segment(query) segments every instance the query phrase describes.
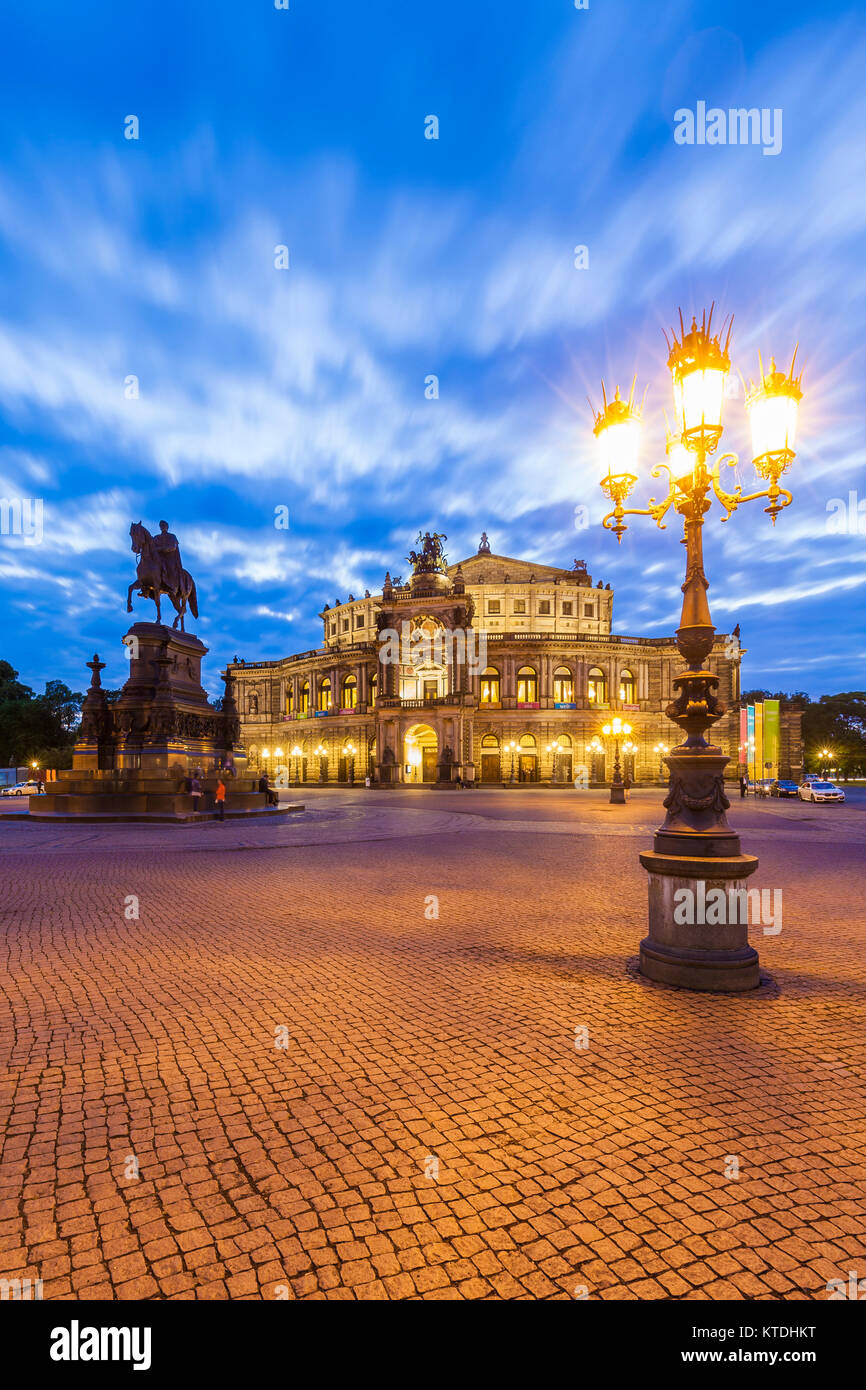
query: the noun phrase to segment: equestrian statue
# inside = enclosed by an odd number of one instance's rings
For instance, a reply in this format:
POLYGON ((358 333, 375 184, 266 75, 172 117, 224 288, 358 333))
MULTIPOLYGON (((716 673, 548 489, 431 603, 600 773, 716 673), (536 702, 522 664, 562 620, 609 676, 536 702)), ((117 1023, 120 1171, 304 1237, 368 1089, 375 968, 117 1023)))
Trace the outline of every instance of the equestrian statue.
POLYGON ((136 590, 142 598, 153 600, 157 607, 157 623, 161 623, 160 597, 163 593, 168 595, 177 613, 172 626, 185 632, 184 616, 189 608, 194 618, 198 617, 196 586, 191 576, 182 566, 177 537, 170 532, 168 521, 159 521, 160 533, 154 537, 140 521, 130 526, 131 550, 138 556, 137 577, 128 588, 127 612, 133 612, 132 595, 136 590))

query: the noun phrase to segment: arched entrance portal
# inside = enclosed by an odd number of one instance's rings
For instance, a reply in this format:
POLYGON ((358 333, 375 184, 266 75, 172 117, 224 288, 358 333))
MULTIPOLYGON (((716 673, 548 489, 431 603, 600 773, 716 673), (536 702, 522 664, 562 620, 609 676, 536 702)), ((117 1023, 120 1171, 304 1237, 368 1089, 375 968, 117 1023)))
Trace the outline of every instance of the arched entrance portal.
POLYGON ((436 733, 429 725, 417 724, 407 730, 404 740, 404 751, 403 762, 404 780, 408 783, 435 782, 437 774, 437 755, 438 743, 436 733))

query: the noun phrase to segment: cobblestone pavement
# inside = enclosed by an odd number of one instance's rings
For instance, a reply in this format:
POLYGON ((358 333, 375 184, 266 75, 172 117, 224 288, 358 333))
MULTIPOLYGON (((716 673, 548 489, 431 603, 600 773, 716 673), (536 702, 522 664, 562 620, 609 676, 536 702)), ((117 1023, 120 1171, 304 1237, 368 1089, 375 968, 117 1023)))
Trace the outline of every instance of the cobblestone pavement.
POLYGON ((636 856, 660 818, 661 791, 636 791, 626 807, 610 807, 600 792, 375 793, 303 790, 308 809, 286 825, 74 827, 0 822, 2 945, 0 1034, 4 1143, 0 1173, 0 1278, 42 1278, 45 1298, 573 1298, 826 1299, 828 1280, 866 1269, 866 917, 862 897, 866 804, 737 803, 733 812, 747 849, 761 856, 756 885, 784 890, 782 934, 754 937, 768 980, 750 997, 689 995, 640 981, 627 967, 646 928, 646 882, 636 856))

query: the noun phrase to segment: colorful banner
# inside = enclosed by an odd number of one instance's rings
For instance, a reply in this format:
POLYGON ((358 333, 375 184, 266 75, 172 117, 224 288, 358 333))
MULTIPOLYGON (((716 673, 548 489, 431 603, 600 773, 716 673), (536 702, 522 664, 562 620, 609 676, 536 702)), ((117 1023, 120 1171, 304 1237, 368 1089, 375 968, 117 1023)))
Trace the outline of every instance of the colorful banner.
POLYGON ((763 703, 756 703, 755 708, 755 732, 754 771, 753 775, 756 780, 764 778, 763 763, 763 703))
POLYGON ((747 767, 748 763, 748 712, 746 707, 741 707, 740 712, 739 743, 738 750, 738 773, 741 773, 743 769, 747 767))
POLYGON ((747 753, 748 775, 749 779, 754 779, 755 775, 754 765, 755 759, 755 708, 752 704, 747 707, 747 753))
POLYGON ((777 778, 779 774, 780 748, 780 705, 778 700, 763 701, 763 776, 777 778))

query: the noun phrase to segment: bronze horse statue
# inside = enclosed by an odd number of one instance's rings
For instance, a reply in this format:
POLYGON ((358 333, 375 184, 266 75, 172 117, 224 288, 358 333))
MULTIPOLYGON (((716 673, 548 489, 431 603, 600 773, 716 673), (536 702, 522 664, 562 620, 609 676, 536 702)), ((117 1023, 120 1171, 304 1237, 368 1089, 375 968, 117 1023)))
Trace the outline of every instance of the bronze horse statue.
POLYGON ((137 578, 128 588, 127 612, 133 612, 132 595, 136 590, 141 597, 155 601, 157 612, 157 623, 161 623, 160 596, 164 593, 168 594, 178 614, 171 626, 185 632, 184 617, 188 607, 194 618, 198 617, 196 586, 190 574, 180 567, 180 588, 175 590, 164 584, 162 558, 149 531, 140 522, 130 525, 131 549, 139 558, 137 566, 137 578))

